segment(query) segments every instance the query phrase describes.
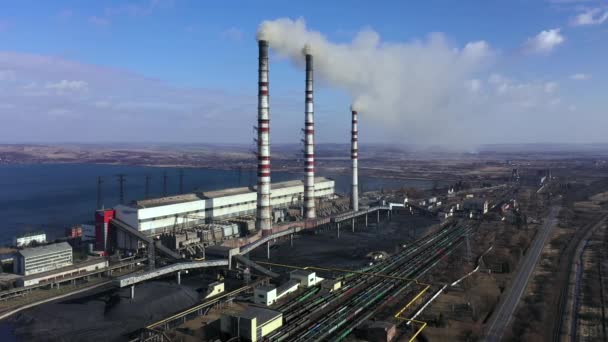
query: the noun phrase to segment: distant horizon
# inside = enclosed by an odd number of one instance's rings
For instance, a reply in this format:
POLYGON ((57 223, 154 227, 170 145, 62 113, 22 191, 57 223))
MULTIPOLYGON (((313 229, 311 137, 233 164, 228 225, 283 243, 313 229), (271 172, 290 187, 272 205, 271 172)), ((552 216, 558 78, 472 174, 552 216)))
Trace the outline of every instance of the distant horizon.
MULTIPOLYGON (((595 150, 600 148, 608 150, 608 142, 574 142, 570 143, 550 142, 524 143, 494 143, 480 144, 467 150, 454 148, 446 145, 434 144, 394 144, 382 142, 368 142, 360 145, 365 150, 365 146, 374 147, 382 147, 414 152, 434 150, 440 152, 456 152, 467 153, 490 152, 494 149, 498 148, 497 152, 502 152, 501 150, 508 149, 512 151, 518 151, 517 148, 521 148, 523 152, 542 152, 545 150, 530 150, 534 148, 544 148, 549 152, 554 152, 558 151, 569 152, 577 148, 584 150, 595 150)), ((16 142, 12 143, 4 142, 0 142, 0 146, 38 146, 57 147, 66 146, 128 148, 129 147, 148 147, 152 148, 156 147, 205 146, 219 146, 239 148, 252 148, 254 144, 219 142, 124 142, 119 141, 109 142, 85 142, 67 141, 65 142, 16 142)), ((286 147, 299 148, 303 145, 300 143, 285 143, 279 142, 271 144, 271 148, 276 147, 281 148, 286 147)), ((319 147, 330 146, 350 146, 350 142, 322 142, 315 145, 319 147)))

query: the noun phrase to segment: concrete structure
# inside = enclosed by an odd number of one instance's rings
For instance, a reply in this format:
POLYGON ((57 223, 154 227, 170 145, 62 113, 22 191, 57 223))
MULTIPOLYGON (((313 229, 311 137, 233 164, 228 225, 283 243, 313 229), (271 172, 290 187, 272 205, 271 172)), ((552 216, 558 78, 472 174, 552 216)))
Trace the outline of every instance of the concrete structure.
POLYGON ((258 135, 257 139, 258 147, 257 155, 258 159, 258 178, 256 224, 256 229, 261 230, 263 236, 270 235, 272 227, 271 214, 271 187, 270 142, 269 138, 270 130, 269 95, 268 62, 268 42, 264 40, 258 40, 259 50, 258 105, 258 125, 257 127, 258 135))
POLYGON ((297 291, 300 286, 300 280, 293 279, 286 282, 282 285, 277 288, 276 286, 272 285, 265 285, 254 288, 254 303, 267 306, 270 306, 274 304, 280 299, 284 297, 293 292, 297 291))
POLYGON ((14 272, 25 276, 54 270, 67 266, 72 265, 72 247, 66 242, 60 242, 62 243, 53 244, 20 250, 16 255, 14 263, 14 272))
POLYGON ((301 286, 304 287, 309 287, 313 286, 317 284, 324 279, 317 277, 315 272, 306 270, 295 270, 297 271, 292 271, 290 274, 290 279, 299 281, 301 286))
POLYGON ((356 329, 356 336, 370 342, 389 342, 393 341, 396 335, 396 328, 395 324, 389 322, 383 321, 367 321, 356 329))
MULTIPOLYGON (((217 191, 199 192, 153 199, 137 201, 130 205, 116 205, 115 210, 115 217, 126 224, 147 235, 159 235, 165 232, 172 232, 176 229, 194 227, 205 222, 230 219, 235 217, 256 213, 256 192, 252 189, 244 187, 217 191)), ((274 183, 272 187, 271 204, 273 208, 285 208, 291 205, 299 204, 304 192, 304 183, 300 180, 274 183)), ((335 184, 334 180, 319 177, 315 179, 315 198, 333 198, 335 193, 335 184)), ((103 214, 98 214, 98 241, 101 247, 106 236, 112 236, 105 227, 107 217, 112 217, 113 213, 107 211, 103 214)))
POLYGON ((264 286, 259 286, 254 289, 254 303, 267 306, 273 305, 277 299, 277 288, 273 285, 262 285, 264 286))
POLYGON ((313 90, 313 59, 308 46, 305 49, 306 73, 305 90, 305 127, 304 131, 305 137, 304 156, 305 164, 304 199, 304 218, 311 219, 316 217, 315 204, 315 184, 314 179, 315 175, 314 142, 314 113, 313 90))
POLYGON ((300 283, 299 281, 294 279, 295 280, 290 280, 286 282, 277 288, 277 300, 282 298, 285 296, 298 290, 300 283))
POLYGON ((17 247, 24 247, 28 246, 33 243, 37 243, 42 244, 46 243, 46 234, 43 232, 29 232, 31 233, 26 233, 22 235, 18 236, 13 239, 13 245, 17 247))
POLYGON ((352 180, 351 203, 353 211, 359 211, 358 200, 358 122, 358 112, 351 107, 352 115, 351 145, 352 172, 352 180))
POLYGON ((65 267, 60 268, 50 271, 28 275, 17 280, 17 286, 22 287, 37 285, 43 283, 50 283, 59 282, 73 276, 79 275, 83 273, 96 271, 108 267, 108 260, 101 258, 96 258, 84 262, 65 267))
POLYGON ((103 209, 95 212, 95 244, 96 250, 104 252, 104 253, 109 251, 112 244, 112 240, 111 239, 112 233, 110 229, 110 222, 115 216, 116 212, 112 209, 103 209))
POLYGON ((224 293, 225 289, 224 282, 212 282, 214 283, 209 284, 207 290, 207 292, 204 298, 207 299, 213 297, 222 293, 224 293))
POLYGON ((250 307, 243 312, 230 314, 223 314, 221 318, 221 329, 222 333, 234 337, 238 336, 240 341, 249 341, 253 342, 260 341, 266 336, 282 326, 283 322, 282 312, 280 312, 262 308, 250 307))

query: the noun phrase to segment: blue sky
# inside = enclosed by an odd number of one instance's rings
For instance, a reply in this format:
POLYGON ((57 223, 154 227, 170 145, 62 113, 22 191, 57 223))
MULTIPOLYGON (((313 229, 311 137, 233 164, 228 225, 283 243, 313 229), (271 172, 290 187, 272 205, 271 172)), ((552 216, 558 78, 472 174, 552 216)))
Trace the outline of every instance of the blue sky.
MULTIPOLYGON (((0 20, 0 142, 50 141, 89 141, 251 142, 256 113, 257 51, 254 34, 262 21, 282 18, 305 19, 306 32, 319 31, 332 48, 351 44, 361 31, 376 31, 381 43, 374 47, 380 54, 388 43, 407 48, 418 41, 424 44, 421 57, 464 50, 467 43, 484 41, 484 57, 477 60, 479 67, 462 66, 462 71, 450 75, 450 86, 438 93, 435 89, 416 96, 429 97, 429 101, 403 111, 382 108, 394 114, 372 113, 362 117, 361 141, 452 144, 472 144, 494 142, 608 142, 599 126, 607 123, 605 98, 608 52, 608 2, 590 0, 512 1, 300 1, 139 1, 2 1, 0 20), (470 99, 439 106, 448 98, 461 97, 458 83, 476 85, 470 99), (444 48, 437 51, 429 46, 429 34, 441 32, 444 48), (100 129, 109 124, 112 130, 100 129), (515 131, 506 135, 505 128, 515 131)), ((276 48, 271 58, 272 139, 278 142, 298 142, 303 119, 303 74, 287 51, 276 48)), ((348 135, 348 107, 355 98, 375 90, 370 88, 354 87, 320 72, 315 95, 318 142, 345 142, 348 135)), ((402 87, 404 99, 414 85, 408 85, 407 65, 392 86, 402 87)), ((442 87, 443 78, 418 74, 421 83, 442 87)), ((377 108, 402 103, 389 98, 377 108)), ((437 67, 431 62, 411 68, 437 67)), ((405 54, 403 60, 418 60, 405 54)), ((374 75, 373 65, 366 67, 374 75)))

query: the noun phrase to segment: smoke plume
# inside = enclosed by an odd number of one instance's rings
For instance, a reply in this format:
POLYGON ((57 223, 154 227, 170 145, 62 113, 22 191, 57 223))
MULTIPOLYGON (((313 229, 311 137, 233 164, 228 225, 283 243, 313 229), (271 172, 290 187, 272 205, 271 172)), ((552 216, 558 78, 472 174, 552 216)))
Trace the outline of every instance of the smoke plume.
POLYGON ((303 19, 294 20, 282 18, 275 20, 262 22, 258 31, 258 39, 267 40, 274 52, 289 59, 299 67, 303 67, 303 46, 309 46, 315 58, 315 72, 319 79, 329 85, 343 89, 351 95, 354 107, 367 122, 380 125, 395 141, 428 143, 435 141, 441 135, 444 143, 464 142, 462 135, 465 131, 458 131, 458 120, 468 108, 473 76, 487 66, 492 59, 493 52, 485 41, 471 42, 460 48, 452 46, 441 33, 430 34, 426 39, 404 43, 382 42, 378 34, 370 29, 361 30, 350 43, 333 43, 320 33, 308 29, 303 19))

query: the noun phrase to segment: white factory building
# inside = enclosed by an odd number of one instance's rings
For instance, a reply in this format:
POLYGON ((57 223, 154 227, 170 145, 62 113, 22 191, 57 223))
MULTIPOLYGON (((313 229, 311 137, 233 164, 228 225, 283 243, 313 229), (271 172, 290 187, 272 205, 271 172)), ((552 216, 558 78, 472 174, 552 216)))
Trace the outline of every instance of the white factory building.
MULTIPOLYGON (((215 191, 199 192, 153 199, 137 201, 129 205, 119 205, 115 207, 117 219, 138 230, 148 235, 155 235, 177 228, 190 226, 196 224, 251 214, 255 213, 257 205, 257 196, 255 188, 242 187, 215 191)), ((303 199, 304 185, 301 180, 273 183, 271 187, 271 205, 274 209, 287 207, 291 205, 299 204, 303 199)), ((332 198, 335 193, 335 181, 322 177, 315 177, 315 198, 332 198)))
POLYGON ((72 247, 66 242, 59 243, 24 249, 17 252, 14 263, 14 272, 25 276, 55 270, 59 268, 72 265, 73 260, 72 251, 72 247))

